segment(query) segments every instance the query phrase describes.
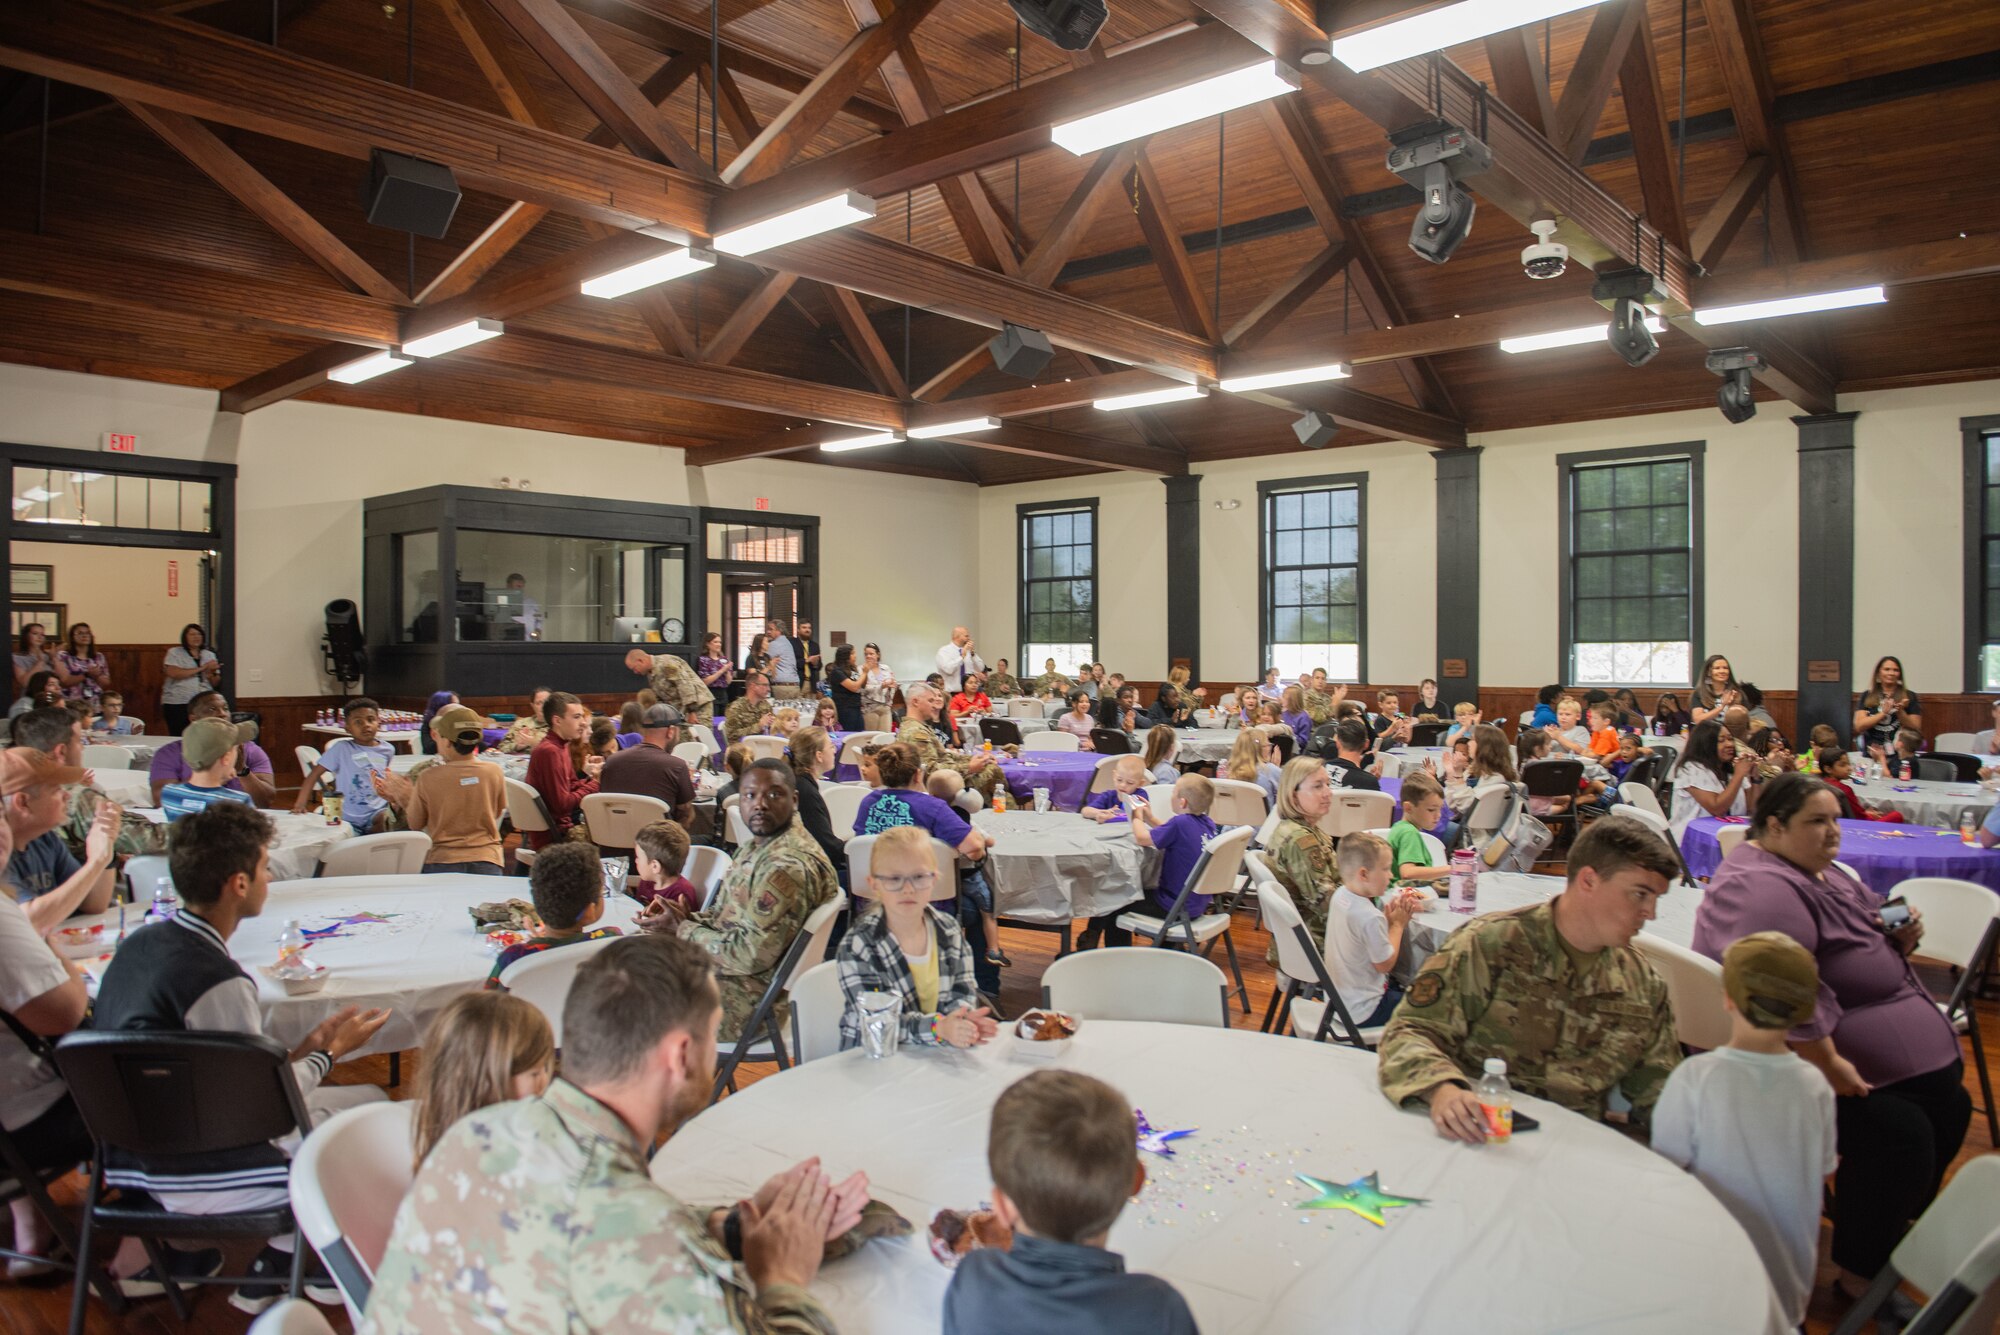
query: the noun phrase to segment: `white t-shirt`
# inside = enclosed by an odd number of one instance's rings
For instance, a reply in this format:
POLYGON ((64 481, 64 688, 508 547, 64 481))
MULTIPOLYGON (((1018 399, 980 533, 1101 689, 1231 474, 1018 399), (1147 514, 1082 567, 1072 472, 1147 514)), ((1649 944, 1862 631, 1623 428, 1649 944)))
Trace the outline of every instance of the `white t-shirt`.
POLYGON ((1764 1054, 1725 1048, 1695 1056, 1677 1067, 1666 1083, 1652 1117, 1652 1148, 1699 1178, 1744 1227, 1768 1271, 1787 1320, 1802 1323, 1814 1282, 1823 1180, 1836 1167, 1836 1123, 1833 1091, 1820 1071, 1793 1053, 1764 1054))
MULTIPOLYGON (((197 695, 215 689, 203 678, 198 675, 177 679, 167 679, 162 686, 161 699, 164 704, 184 705, 193 701, 197 695)), ((201 650, 198 656, 189 654, 184 647, 177 645, 167 651, 164 660, 165 665, 183 669, 196 669, 215 661, 215 655, 207 649, 201 650)))
MULTIPOLYGON (((0 1008, 10 1013, 67 982, 70 976, 47 942, 35 932, 21 909, 9 902, 0 904, 0 1008)), ((0 1125, 11 1131, 29 1124, 49 1109, 61 1096, 64 1089, 52 1064, 30 1053, 10 1027, 0 1023, 0 1125)))
MULTIPOLYGON (((1707 767, 1697 764, 1686 764, 1677 769, 1673 774, 1674 791, 1670 820, 1672 832, 1677 842, 1692 821, 1709 816, 1710 812, 1699 805, 1690 794, 1691 788, 1718 795, 1728 787, 1728 780, 1720 779, 1707 767)), ((1740 787, 1726 814, 1741 815, 1746 814, 1748 787, 1747 783, 1740 787)))
POLYGON ((1391 954, 1386 917, 1375 904, 1343 887, 1336 890, 1327 915, 1325 954, 1340 1000, 1357 1026, 1366 1021, 1375 1011, 1387 989, 1388 976, 1375 968, 1376 963, 1391 954))

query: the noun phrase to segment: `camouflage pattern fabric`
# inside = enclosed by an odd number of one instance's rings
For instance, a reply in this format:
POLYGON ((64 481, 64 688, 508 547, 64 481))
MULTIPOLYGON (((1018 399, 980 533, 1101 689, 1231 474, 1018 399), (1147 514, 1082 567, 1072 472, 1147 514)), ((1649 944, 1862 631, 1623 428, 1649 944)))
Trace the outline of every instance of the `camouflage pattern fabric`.
POLYGON ((1063 673, 1044 673, 1035 678, 1031 687, 1032 694, 1036 696, 1056 695, 1065 698, 1071 687, 1071 682, 1063 673))
MULTIPOLYGON (((733 1042, 741 1033, 769 985, 775 969, 812 911, 839 892, 837 875, 827 857, 795 816, 786 829, 770 837, 755 837, 738 852, 712 907, 683 922, 678 935, 710 953, 723 1000, 718 1038, 733 1042)), ((771 1018, 782 1027, 789 1009, 781 998, 771 1018)))
POLYGON ((895 740, 910 745, 916 752, 924 771, 947 769, 960 773, 964 778, 966 786, 978 790, 990 806, 994 792, 1004 781, 1005 775, 996 764, 988 764, 976 773, 969 772, 971 757, 946 750, 931 725, 915 718, 906 718, 897 731, 895 740))
POLYGON ((997 699, 1016 697, 1023 695, 1022 683, 1013 673, 998 673, 986 679, 985 689, 990 698, 997 699))
MULTIPOLYGON (((1341 882, 1333 841, 1315 826, 1293 818, 1281 820, 1262 857, 1268 868, 1290 894, 1312 939, 1317 943, 1325 940, 1328 907, 1341 882)), ((1275 939, 1266 956, 1274 967, 1279 962, 1275 939)))
POLYGON ((119 834, 114 843, 114 862, 121 864, 125 858, 136 855, 163 854, 167 851, 169 825, 155 822, 136 816, 99 789, 81 783, 66 787, 69 804, 68 815, 58 832, 64 843, 80 862, 86 857, 86 840, 89 828, 101 803, 109 803, 119 807, 124 814, 119 834))
POLYGON ((1336 717, 1336 707, 1331 694, 1317 691, 1310 688, 1302 688, 1303 708, 1315 726, 1329 722, 1336 717))
POLYGON ((533 751, 547 733, 546 724, 538 717, 521 716, 511 725, 496 748, 500 752, 511 754, 525 754, 533 751))
POLYGON ((1665 983, 1630 946, 1608 949, 1575 963, 1556 933, 1552 902, 1480 917, 1463 927, 1424 965, 1386 1029, 1379 1050, 1379 1080, 1384 1094, 1398 1105, 1447 1080, 1473 1084, 1488 1057, 1503 1058, 1513 1087, 1595 1119, 1603 1118, 1608 1092, 1616 1086, 1631 1101, 1634 1121, 1644 1123, 1681 1058, 1665 983))
POLYGON ((757 1291, 706 1228, 707 1215, 682 1204, 648 1178, 645 1147, 616 1113, 560 1078, 541 1098, 494 1105, 458 1121, 434 1147, 402 1202, 361 1328, 365 1335, 441 1335, 501 1331, 514 1335, 576 1335, 581 1332, 652 1332, 658 1335, 707 1335, 718 1332, 831 1335, 833 1320, 805 1289, 777 1284, 757 1291))
POLYGON ((649 686, 661 702, 675 705, 689 721, 708 722, 714 715, 714 698, 710 689, 686 661, 672 654, 653 656, 653 666, 647 678, 649 686))
POLYGON ((745 696, 730 704, 724 716, 724 729, 725 745, 732 745, 746 736, 761 733, 766 718, 773 713, 774 708, 772 700, 754 701, 745 696))

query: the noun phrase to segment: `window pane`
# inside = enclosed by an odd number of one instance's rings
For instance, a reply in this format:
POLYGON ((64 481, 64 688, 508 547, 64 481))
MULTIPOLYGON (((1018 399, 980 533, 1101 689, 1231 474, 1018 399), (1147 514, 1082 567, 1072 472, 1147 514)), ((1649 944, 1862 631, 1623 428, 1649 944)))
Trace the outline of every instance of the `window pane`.
POLYGON ((1354 526, 1359 524, 1359 489, 1355 487, 1342 487, 1331 493, 1331 510, 1330 523, 1339 526, 1354 526))
POLYGON ((1275 560, 1278 566, 1294 566, 1302 564, 1303 538, 1301 533, 1296 530, 1282 530, 1277 534, 1275 560))
POLYGON ((1275 609, 1272 621, 1274 635, 1280 642, 1297 642, 1300 638, 1300 617, 1296 608, 1280 608, 1275 609))
POLYGON ((1358 572, 1352 569, 1335 569, 1328 572, 1326 578, 1327 595, 1334 602, 1346 604, 1357 603, 1359 594, 1358 572))
POLYGON ((1654 556, 1651 560, 1651 593, 1683 595, 1688 593, 1688 558, 1684 554, 1654 556))
POLYGON ((538 640, 555 643, 583 643, 630 639, 633 634, 656 637, 662 631, 662 611, 646 590, 647 553, 657 550, 654 543, 461 528, 458 534, 455 598, 457 638, 464 642, 538 640), (620 618, 635 618, 637 625, 613 626, 620 618))
POLYGON ((1094 519, 1092 511, 1085 510, 1072 513, 1072 542, 1080 544, 1090 544, 1094 539, 1093 531, 1094 519))
POLYGON ((1332 530, 1332 545, 1329 558, 1333 564, 1352 564, 1359 561, 1358 541, 1359 531, 1357 527, 1343 527, 1332 530))
POLYGON ((1331 546, 1330 535, 1327 529, 1321 527, 1304 530, 1303 563, 1311 565, 1326 565, 1331 559, 1331 546))
POLYGON ((1607 508, 1611 503, 1611 469, 1578 469, 1574 475, 1577 508, 1581 510, 1607 508))
POLYGON ((1648 594, 1650 567, 1648 558, 1641 556, 1612 557, 1614 572, 1614 594, 1621 598, 1639 597, 1648 594))
POLYGON ((398 552, 400 610, 397 639, 405 643, 435 643, 439 640, 440 618, 438 556, 438 533, 433 530, 397 535, 395 541, 398 552))
POLYGON ((1577 603, 1575 635, 1578 641, 1607 641, 1613 637, 1614 629, 1612 610, 1615 604, 1608 600, 1587 600, 1577 603))
POLYGON ((1030 580, 1049 578, 1053 574, 1051 549, 1043 547, 1031 547, 1028 552, 1027 575, 1030 580))
POLYGON ((1613 562, 1608 558, 1588 557, 1576 560, 1576 596, 1580 598, 1591 598, 1607 596, 1611 593, 1612 570, 1613 562))
POLYGON ((1332 609, 1328 621, 1329 630, 1326 639, 1331 643, 1359 642, 1358 609, 1352 606, 1340 606, 1332 609))
POLYGON ((1652 510, 1652 530, 1651 545, 1657 547, 1685 545, 1689 539, 1688 512, 1684 507, 1657 507, 1652 510))
POLYGON ((1303 504, 1302 497, 1296 493, 1277 495, 1275 508, 1276 526, 1280 529, 1295 529, 1302 523, 1303 504))
POLYGON ((1616 549, 1623 550, 1643 549, 1651 546, 1651 531, 1648 509, 1620 510, 1612 512, 1614 525, 1613 542, 1616 549))
POLYGON ((1647 600, 1639 599, 1618 601, 1615 605, 1615 618, 1616 634, 1619 639, 1635 640, 1648 638, 1650 630, 1650 606, 1647 600))
POLYGON ((1067 546, 1060 546, 1050 549, 1046 553, 1036 552, 1037 557, 1043 556, 1047 558, 1047 574, 1060 578, 1065 578, 1072 574, 1071 555, 1073 549, 1067 546))
POLYGON ((1303 523, 1309 527, 1326 527, 1331 521, 1329 492, 1318 491, 1304 494, 1303 523))
POLYGON ((1691 464, 1686 459, 1655 465, 1652 483, 1652 500, 1654 504, 1683 503, 1688 500, 1691 477, 1691 464))
POLYGON ((1651 501, 1651 470, 1644 465, 1622 467, 1614 470, 1614 504, 1620 507, 1645 506, 1651 501))
POLYGON ((1688 599, 1677 597, 1663 597, 1652 600, 1651 638, 1658 640, 1681 639, 1690 632, 1689 605, 1688 599))
POLYGON ((1613 549, 1612 512, 1584 512, 1577 515, 1576 534, 1576 549, 1583 552, 1607 551, 1613 549))
POLYGON ((1035 515, 1029 519, 1029 542, 1036 546, 1047 546, 1052 540, 1052 517, 1047 515, 1035 515))
POLYGON ((1293 571, 1278 571, 1272 575, 1272 596, 1274 604, 1290 606, 1299 603, 1301 595, 1301 573, 1293 571))
POLYGON ((1072 581, 1068 585, 1072 607, 1078 612, 1087 614, 1092 608, 1094 591, 1092 583, 1085 581, 1072 581))
POLYGON ((1072 558, 1071 573, 1078 576, 1094 576, 1094 556, 1092 547, 1088 545, 1078 545, 1071 549, 1072 558))

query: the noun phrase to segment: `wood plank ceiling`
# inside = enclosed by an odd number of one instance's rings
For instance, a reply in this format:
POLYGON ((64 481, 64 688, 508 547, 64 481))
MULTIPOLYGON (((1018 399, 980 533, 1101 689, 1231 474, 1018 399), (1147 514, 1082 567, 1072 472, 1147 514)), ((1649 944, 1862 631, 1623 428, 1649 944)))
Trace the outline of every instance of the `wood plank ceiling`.
POLYGON ((1710 405, 1704 345, 1751 342, 1772 364, 1758 395, 1826 412, 1842 393, 2000 375, 2000 178, 1968 167, 2000 160, 2000 30, 1988 5, 1910 0, 1890 25, 1860 0, 1701 0, 1620 0, 1369 75, 1313 64, 1298 94, 1081 158, 1047 144, 1048 124, 1273 54, 1289 62, 1343 26, 1341 7, 1288 0, 1119 0, 1095 49, 1073 57, 1018 30, 998 0, 720 0, 712 60, 709 9, 685 0, 256 0, 16 0, 0 22, 0 359, 214 388, 239 412, 292 397, 677 446, 697 465, 775 455, 991 484, 1120 468, 1170 475, 1211 459, 1297 450, 1290 420, 1309 406, 1335 415, 1342 445, 1383 438, 1452 449, 1474 432, 1710 405), (1519 271, 1527 215, 1551 201, 1578 258, 1654 260, 1675 322, 1654 362, 1630 369, 1601 345, 1509 358, 1496 339, 1601 320, 1584 263, 1543 284, 1519 271), (633 228, 655 222, 690 235, 849 186, 879 197, 873 221, 612 302, 577 296, 576 281, 659 249, 633 228), (1425 264, 1405 246, 1414 198, 1384 167, 1385 130, 1422 117, 1434 96, 1448 113, 1481 107, 1496 154, 1472 236, 1446 266, 1425 264), (437 242, 369 226, 360 197, 371 145, 451 162, 465 193, 448 234, 437 242), (1094 395, 1337 358, 1355 363, 1352 380, 1121 413, 1090 409, 1094 395), (1895 284, 1885 306, 1718 331, 1684 318, 1689 305, 1873 281, 1895 284), (328 368, 472 314, 504 319, 506 336, 354 387, 326 382, 328 368), (1001 432, 825 456, 814 446, 857 425, 898 427, 989 413, 1008 419, 1001 432), (1037 386, 997 373, 980 349, 1001 318, 1046 328, 1060 350, 1037 386))

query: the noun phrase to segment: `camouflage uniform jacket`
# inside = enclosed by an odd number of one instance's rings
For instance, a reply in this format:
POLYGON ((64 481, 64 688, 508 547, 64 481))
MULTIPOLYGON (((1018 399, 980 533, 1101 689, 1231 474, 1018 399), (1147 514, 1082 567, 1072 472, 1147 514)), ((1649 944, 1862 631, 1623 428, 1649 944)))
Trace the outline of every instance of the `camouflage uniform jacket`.
MULTIPOLYGON (((812 911, 839 893, 837 874, 826 856, 795 815, 790 825, 776 836, 755 837, 738 852, 712 907, 683 923, 679 936, 710 952, 721 993, 722 1013, 718 1034, 727 1041, 738 1038, 768 986, 775 969, 812 911)), ((781 1000, 772 1019, 782 1027, 788 1010, 781 1000)))
POLYGON ((916 753, 923 770, 949 769, 962 775, 968 787, 976 788, 990 801, 993 791, 1005 778, 997 763, 986 765, 977 774, 968 772, 972 757, 947 750, 932 725, 914 717, 906 717, 896 732, 895 741, 910 745, 916 753))
POLYGON ((708 724, 714 715, 714 698, 710 689, 686 661, 671 653, 652 657, 652 668, 648 676, 648 685, 661 702, 676 706, 688 721, 708 724))
MULTIPOLYGON (((1333 841, 1313 824, 1295 819, 1281 820, 1262 856, 1267 868, 1289 893, 1315 945, 1324 943, 1329 905, 1341 883, 1333 841)), ((1275 940, 1266 957, 1274 966, 1279 962, 1275 940)))
POLYGON ((757 1292, 708 1232, 705 1219, 648 1178, 646 1149, 617 1114, 561 1078, 540 1098, 493 1105, 457 1122, 431 1151, 402 1202, 361 1328, 367 1335, 456 1335, 460 1332, 503 1331, 513 1335, 577 1335, 581 1332, 714 1332, 831 1333, 833 1320, 803 1288, 773 1285, 757 1292))
POLYGON ((511 754, 526 754, 532 752, 547 734, 547 726, 541 718, 530 716, 521 716, 512 723, 496 748, 499 752, 511 754))
POLYGON ((77 784, 65 788, 69 800, 68 815, 58 832, 64 843, 79 861, 86 859, 86 841, 89 829, 100 804, 109 803, 124 810, 120 832, 114 843, 114 860, 121 864, 124 858, 135 855, 164 854, 167 850, 170 825, 154 822, 135 815, 102 791, 92 786, 77 784))
POLYGON ((761 731, 761 721, 773 712, 773 701, 768 698, 755 702, 744 696, 730 705, 724 715, 724 731, 725 745, 732 745, 744 737, 761 731))
POLYGON ((1513 1087, 1601 1120, 1610 1088, 1619 1087, 1632 1104, 1634 1121, 1646 1121, 1680 1055, 1666 985, 1630 946, 1604 950, 1578 967, 1557 936, 1552 902, 1477 918, 1461 929, 1425 964, 1389 1024, 1380 1045, 1379 1080, 1385 1095, 1398 1105, 1445 1081, 1474 1082, 1488 1057, 1504 1058, 1513 1087))
POLYGON ((985 688, 988 697, 995 700, 1022 696, 1023 690, 1022 683, 1013 673, 997 673, 986 679, 985 688))
POLYGON ((1316 727, 1334 719, 1336 707, 1331 694, 1303 687, 1302 692, 1304 710, 1316 727))
POLYGON ((1070 679, 1060 672, 1043 674, 1035 678, 1030 688, 1033 695, 1039 697, 1051 695, 1066 697, 1072 686, 1070 679))

